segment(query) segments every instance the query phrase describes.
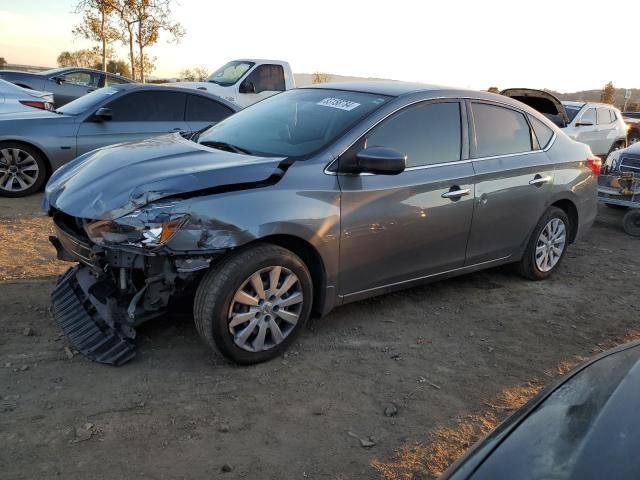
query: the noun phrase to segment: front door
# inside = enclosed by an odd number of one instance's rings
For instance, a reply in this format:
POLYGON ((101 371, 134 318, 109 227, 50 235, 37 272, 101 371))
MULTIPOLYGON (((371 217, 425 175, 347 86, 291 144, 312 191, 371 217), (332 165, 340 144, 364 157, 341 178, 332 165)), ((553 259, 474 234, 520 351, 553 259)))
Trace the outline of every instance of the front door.
POLYGON ((601 151, 602 141, 599 134, 596 116, 596 108, 587 108, 575 121, 574 126, 568 128, 566 132, 570 137, 579 142, 588 144, 593 153, 597 155, 603 154, 601 151))
POLYGON ((471 163, 466 158, 466 146, 461 129, 462 107, 458 101, 426 102, 404 108, 378 125, 342 156, 356 155, 361 148, 379 146, 395 149, 407 155, 407 169, 399 175, 339 175, 341 203, 340 293, 344 295, 355 294, 463 267, 473 210, 474 188, 474 173, 471 163))
POLYGON ((156 136, 174 132, 189 131, 189 127, 184 119, 186 93, 161 91, 138 91, 123 95, 101 106, 111 109, 113 116, 112 120, 99 122, 93 121, 89 118, 82 123, 78 132, 77 145, 77 154, 79 155, 103 146, 132 141, 137 141, 156 136))
MULTIPOLYGON (((553 167, 545 152, 540 150, 538 140, 524 114, 518 110, 485 102, 471 102, 473 135, 471 149, 476 177, 476 204, 467 254, 467 265, 471 265, 511 257, 526 244, 531 232, 544 212, 551 190, 554 174, 553 167)), ((535 127, 540 130, 539 136, 548 135, 549 127, 536 120, 535 127)))

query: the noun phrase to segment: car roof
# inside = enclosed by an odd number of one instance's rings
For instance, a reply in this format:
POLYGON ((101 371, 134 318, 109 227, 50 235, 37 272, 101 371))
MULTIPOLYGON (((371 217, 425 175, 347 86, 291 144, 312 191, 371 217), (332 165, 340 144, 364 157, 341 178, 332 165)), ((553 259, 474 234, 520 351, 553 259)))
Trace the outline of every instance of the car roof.
POLYGON ((194 89, 189 89, 181 87, 177 87, 164 84, 150 84, 131 83, 127 84, 110 85, 104 88, 109 88, 124 92, 137 91, 158 91, 184 93, 206 97, 216 101, 230 108, 235 112, 239 111, 240 107, 218 96, 205 91, 194 89))
POLYGON ((580 108, 586 105, 592 106, 595 107, 602 107, 611 108, 617 110, 619 110, 614 105, 598 102, 586 102, 566 101, 562 101, 562 104, 566 106, 578 107, 580 108))
MULTIPOLYGON (((90 68, 82 67, 60 67, 58 68, 50 69, 39 72, 36 74, 45 75, 49 75, 60 72, 64 72, 73 70, 76 71, 83 71, 101 74, 105 73, 104 71, 90 68)), ((109 76, 120 77, 129 82, 134 82, 134 81, 124 76, 117 73, 106 72, 109 76)), ((28 71, 24 73, 29 73, 28 71)))
POLYGON ((453 88, 419 83, 396 81, 372 81, 333 82, 309 85, 300 88, 314 88, 340 90, 391 96, 399 96, 419 92, 423 92, 439 90, 457 90, 453 88))

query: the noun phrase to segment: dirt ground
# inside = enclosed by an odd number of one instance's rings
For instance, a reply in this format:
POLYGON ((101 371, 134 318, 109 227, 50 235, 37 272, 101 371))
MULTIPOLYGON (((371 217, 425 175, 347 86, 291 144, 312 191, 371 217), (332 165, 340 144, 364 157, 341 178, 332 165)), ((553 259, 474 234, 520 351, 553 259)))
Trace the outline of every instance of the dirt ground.
MULTIPOLYGON (((69 358, 59 329, 48 314, 49 296, 57 274, 67 266, 53 260, 53 249, 47 244, 48 221, 37 215, 39 197, 0 201, 0 479, 131 479, 371 479, 394 478, 393 470, 381 468, 409 445, 429 442, 430 434, 469 414, 485 411, 488 400, 534 379, 542 385, 561 362, 579 356, 590 356, 596 347, 639 327, 638 312, 631 308, 640 272, 639 239, 626 236, 621 229, 622 212, 602 208, 595 226, 583 240, 571 247, 559 271, 549 281, 534 283, 521 279, 508 268, 499 268, 346 306, 313 323, 286 356, 259 366, 235 367, 214 358, 201 343, 187 312, 174 314, 139 329, 138 355, 130 364, 117 368, 94 364, 77 355, 69 358)), ((429 478, 428 471, 398 478, 429 478)))

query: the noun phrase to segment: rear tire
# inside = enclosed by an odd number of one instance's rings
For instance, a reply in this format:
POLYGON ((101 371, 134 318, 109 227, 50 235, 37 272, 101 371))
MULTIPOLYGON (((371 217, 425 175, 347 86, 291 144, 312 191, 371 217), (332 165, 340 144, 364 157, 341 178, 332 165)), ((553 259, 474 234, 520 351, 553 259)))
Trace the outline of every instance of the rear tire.
POLYGON ((290 251, 272 244, 258 244, 231 254, 213 266, 202 279, 197 289, 194 304, 194 315, 196 327, 201 337, 210 348, 219 352, 228 359, 239 364, 252 364, 267 361, 279 355, 287 349, 303 328, 311 312, 313 289, 311 276, 306 266, 300 258, 290 251))
POLYGON ((0 196, 9 197, 22 197, 33 193, 41 189, 46 179, 47 173, 46 162, 42 155, 34 148, 25 144, 14 142, 0 142, 0 196))
POLYGON ((516 266, 517 271, 526 278, 536 281, 548 278, 557 268, 564 256, 569 242, 570 223, 567 215, 562 209, 555 207, 550 207, 543 215, 536 226, 529 240, 523 257, 516 266))
POLYGON ((626 233, 631 236, 640 237, 640 209, 632 209, 626 213, 623 219, 623 228, 626 233))

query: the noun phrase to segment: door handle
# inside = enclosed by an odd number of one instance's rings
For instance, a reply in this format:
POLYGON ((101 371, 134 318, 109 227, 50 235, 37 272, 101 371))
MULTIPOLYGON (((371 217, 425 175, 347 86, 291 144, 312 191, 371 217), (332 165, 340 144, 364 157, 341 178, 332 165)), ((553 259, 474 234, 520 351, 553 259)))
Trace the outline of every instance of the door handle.
POLYGON ((549 182, 552 180, 551 176, 544 176, 536 175, 533 180, 528 181, 529 185, 538 186, 549 182))
POLYGON ((456 190, 450 190, 441 194, 441 197, 450 199, 455 200, 463 196, 466 196, 470 194, 470 189, 459 189, 459 188, 456 190))

